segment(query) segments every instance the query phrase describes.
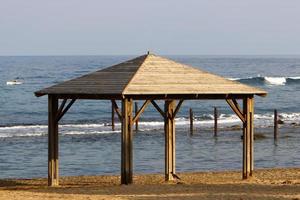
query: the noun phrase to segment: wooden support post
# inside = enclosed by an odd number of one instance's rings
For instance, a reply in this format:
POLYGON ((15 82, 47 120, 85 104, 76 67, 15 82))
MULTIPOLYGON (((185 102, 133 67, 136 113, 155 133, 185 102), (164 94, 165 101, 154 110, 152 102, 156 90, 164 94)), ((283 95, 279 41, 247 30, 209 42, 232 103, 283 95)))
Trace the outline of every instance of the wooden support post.
POLYGON ((249 97, 244 99, 243 100, 243 113, 245 117, 245 122, 243 122, 243 171, 242 175, 243 179, 246 179, 253 174, 253 140, 254 136, 253 131, 253 116, 254 114, 253 97, 249 97))
POLYGON ((190 108, 189 112, 190 110, 189 114, 190 112, 190 135, 193 135, 193 123, 194 117, 192 108, 190 108))
POLYGON ((111 112, 111 121, 112 131, 116 130, 115 129, 115 120, 114 122, 115 118, 115 108, 113 103, 112 102, 111 109, 112 107, 111 112))
POLYGON ((132 99, 128 99, 126 98, 122 100, 122 123, 121 144, 121 184, 130 184, 133 182, 132 173, 133 169, 132 162, 133 158, 132 149, 132 122, 131 124, 132 118, 132 99))
POLYGON ((58 155, 58 122, 56 118, 58 109, 58 100, 56 96, 52 95, 48 95, 48 186, 58 186, 59 184, 59 176, 58 155))
POLYGON ((250 122, 249 120, 250 126, 250 176, 253 176, 254 164, 254 97, 252 97, 250 101, 250 111, 249 116, 250 122))
POLYGON ((276 108, 274 111, 274 140, 277 140, 278 134, 278 114, 276 108))
POLYGON ((175 109, 175 101, 173 100, 166 100, 165 103, 165 119, 164 123, 165 133, 165 181, 169 181, 174 179, 173 175, 175 175, 175 123, 173 114, 175 109))
MULTIPOLYGON (((139 103, 135 102, 135 115, 136 117, 139 109, 138 108, 138 104, 139 103)), ((135 123, 135 130, 138 131, 138 118, 135 123)))
POLYGON ((216 137, 217 136, 218 128, 218 114, 217 107, 214 107, 214 136, 216 137))

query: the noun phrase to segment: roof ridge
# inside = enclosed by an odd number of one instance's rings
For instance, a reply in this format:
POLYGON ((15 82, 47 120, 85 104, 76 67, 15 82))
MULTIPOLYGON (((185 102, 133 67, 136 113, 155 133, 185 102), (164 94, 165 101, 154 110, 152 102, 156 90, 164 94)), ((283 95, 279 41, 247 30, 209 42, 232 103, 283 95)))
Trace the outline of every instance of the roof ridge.
POLYGON ((138 68, 134 74, 128 82, 122 91, 122 96, 124 96, 127 89, 129 85, 136 76, 136 75, 138 72, 142 67, 147 59, 151 54, 150 53, 143 55, 146 56, 145 58, 138 68))

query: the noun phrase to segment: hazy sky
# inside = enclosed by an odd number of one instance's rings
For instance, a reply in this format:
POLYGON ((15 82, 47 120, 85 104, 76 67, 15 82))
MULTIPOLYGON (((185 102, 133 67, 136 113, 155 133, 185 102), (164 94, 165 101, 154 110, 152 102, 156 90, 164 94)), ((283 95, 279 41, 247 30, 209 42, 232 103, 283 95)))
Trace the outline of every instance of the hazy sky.
POLYGON ((85 55, 89 54, 96 55, 107 54, 111 55, 120 54, 144 54, 148 49, 158 54, 192 54, 196 55, 211 54, 300 54, 300 0, 147 0, 23 0, 0 0, 0 55, 85 55))

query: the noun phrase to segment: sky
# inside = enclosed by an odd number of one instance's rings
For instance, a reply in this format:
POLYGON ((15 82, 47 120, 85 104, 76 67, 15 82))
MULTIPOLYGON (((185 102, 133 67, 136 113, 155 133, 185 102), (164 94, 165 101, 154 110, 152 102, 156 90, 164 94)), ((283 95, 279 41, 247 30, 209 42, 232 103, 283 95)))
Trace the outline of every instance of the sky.
POLYGON ((300 54, 300 0, 294 0, 125 0, 15 0, 0 0, 0 55, 136 55, 145 53, 149 50, 154 53, 168 55, 255 55, 300 54))

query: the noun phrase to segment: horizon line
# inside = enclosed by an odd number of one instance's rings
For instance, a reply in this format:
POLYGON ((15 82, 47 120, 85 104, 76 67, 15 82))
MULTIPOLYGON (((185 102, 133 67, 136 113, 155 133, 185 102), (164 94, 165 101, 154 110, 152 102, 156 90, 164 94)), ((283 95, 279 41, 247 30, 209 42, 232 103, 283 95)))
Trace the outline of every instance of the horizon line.
MULTIPOLYGON (((22 54, 16 55, 0 55, 0 57, 51 57, 53 56, 57 57, 62 56, 60 57, 69 56, 112 56, 137 56, 147 54, 145 53, 143 54, 28 54, 20 55, 22 54)), ((156 55, 169 56, 300 56, 300 54, 159 54, 151 52, 152 53, 156 55)))

